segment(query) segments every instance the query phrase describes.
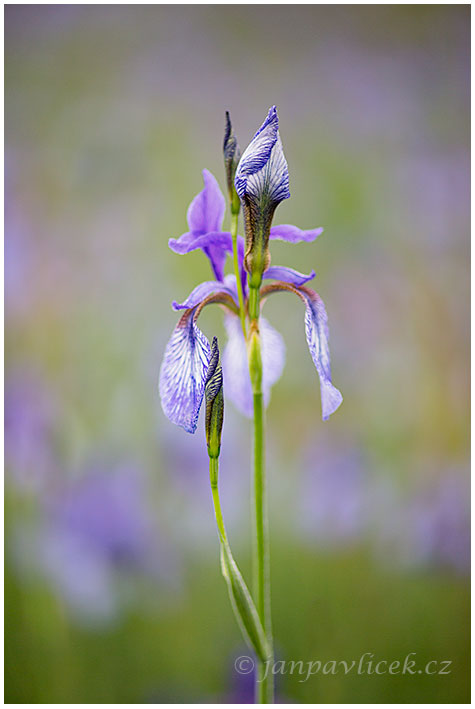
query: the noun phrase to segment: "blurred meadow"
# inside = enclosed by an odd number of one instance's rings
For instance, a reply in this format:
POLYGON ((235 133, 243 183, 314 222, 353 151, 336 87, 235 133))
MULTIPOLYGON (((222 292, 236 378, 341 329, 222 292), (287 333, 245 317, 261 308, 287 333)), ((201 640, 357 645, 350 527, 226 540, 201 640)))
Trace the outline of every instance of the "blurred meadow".
MULTIPOLYGON (((243 150, 274 103, 278 108, 292 196, 279 207, 274 222, 326 228, 313 244, 272 243, 272 262, 318 273, 313 285, 325 301, 330 321, 333 376, 345 399, 339 411, 322 424, 318 379, 306 347, 301 303, 282 294, 266 304, 266 317, 285 336, 287 364, 267 410, 274 629, 278 660, 352 660, 373 652, 375 660, 452 661, 450 675, 317 674, 303 683, 297 674, 277 677, 277 694, 283 703, 469 702, 469 89, 470 9, 464 5, 273 6, 7 5, 5 9, 6 105, 5 132, 5 305, 6 701, 13 703, 250 703, 249 679, 233 671, 234 658, 246 654, 218 567, 218 545, 209 490, 203 416, 194 437, 171 424, 161 411, 156 382, 164 347, 177 320, 170 301, 184 299, 197 283, 210 278, 209 263, 199 251, 181 257, 168 250, 167 239, 185 233, 187 205, 202 187, 201 169, 209 168, 225 190, 222 148, 225 109, 229 109, 243 150)), ((234 550, 245 576, 250 577, 250 423, 226 403, 220 482, 225 516, 234 550)), ((226 341, 220 312, 209 308, 199 321, 204 333, 226 341)))

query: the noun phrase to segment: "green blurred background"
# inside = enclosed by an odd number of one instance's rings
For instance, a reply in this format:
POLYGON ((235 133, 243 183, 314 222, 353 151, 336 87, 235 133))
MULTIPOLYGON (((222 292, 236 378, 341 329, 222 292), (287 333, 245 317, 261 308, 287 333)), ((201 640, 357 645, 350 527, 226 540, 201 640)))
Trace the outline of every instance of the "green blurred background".
MULTIPOLYGON (((186 208, 202 185, 200 171, 207 166, 225 187, 221 153, 225 110, 229 108, 241 148, 245 147, 273 103, 277 104, 293 196, 279 207, 275 222, 326 228, 313 244, 272 243, 272 262, 317 272, 315 287, 325 300, 330 321, 334 381, 345 401, 328 423, 321 423, 318 381, 305 344, 302 309, 296 299, 279 296, 266 305, 266 316, 286 339, 288 360, 267 412, 274 627, 278 660, 358 660, 366 651, 391 662, 414 652, 419 666, 430 660, 451 660, 450 675, 317 675, 301 683, 297 675, 276 678, 281 702, 469 702, 469 78, 469 6, 60 6, 6 6, 6 226, 5 245, 6 347, 5 402, 6 502, 6 701, 17 703, 154 703, 250 702, 250 680, 233 671, 234 658, 246 653, 219 573, 217 541, 209 492, 202 420, 194 437, 175 427, 162 415, 156 384, 163 350, 177 319, 169 304, 210 276, 208 260, 198 251, 181 258, 168 249, 167 240, 186 231, 186 208)), ((226 405, 221 484, 225 516, 233 547, 246 577, 250 577, 249 422, 226 405)), ((220 312, 209 309, 200 320, 204 333, 225 339, 220 312)))

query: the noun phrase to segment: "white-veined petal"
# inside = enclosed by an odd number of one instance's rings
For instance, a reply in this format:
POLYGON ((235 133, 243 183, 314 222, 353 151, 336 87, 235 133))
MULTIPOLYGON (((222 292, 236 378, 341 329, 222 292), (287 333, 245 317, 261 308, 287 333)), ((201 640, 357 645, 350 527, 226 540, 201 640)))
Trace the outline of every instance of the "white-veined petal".
POLYGON ((201 406, 210 356, 210 346, 207 339, 194 322, 193 311, 187 311, 182 317, 174 331, 166 347, 159 378, 159 389, 163 411, 172 422, 183 427, 188 433, 195 433, 199 412, 201 406))

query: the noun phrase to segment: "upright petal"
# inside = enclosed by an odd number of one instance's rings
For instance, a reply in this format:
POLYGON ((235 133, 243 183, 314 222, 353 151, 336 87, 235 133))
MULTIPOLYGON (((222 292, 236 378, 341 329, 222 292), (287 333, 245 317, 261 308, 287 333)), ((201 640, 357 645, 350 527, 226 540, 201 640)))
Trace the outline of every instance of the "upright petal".
POLYGON ((159 378, 159 389, 163 411, 172 422, 183 427, 188 433, 195 433, 199 412, 203 397, 210 356, 210 346, 208 340, 195 324, 194 309, 190 309, 184 313, 173 333, 166 347, 159 378))
POLYGON ((210 171, 204 169, 202 173, 204 182, 204 188, 192 201, 188 209, 187 218, 190 230, 196 235, 221 230, 225 209, 225 200, 217 181, 210 171))
POLYGON ((292 284, 296 286, 300 286, 311 280, 315 277, 315 272, 313 269, 310 274, 306 275, 288 267, 278 266, 272 266, 266 270, 263 275, 263 279, 271 279, 283 281, 292 284))
POLYGON ((322 408, 322 419, 327 421, 329 417, 339 407, 343 399, 341 393, 332 384, 331 374, 329 344, 328 319, 323 301, 316 292, 304 286, 297 287, 289 283, 279 282, 262 288, 261 292, 263 299, 274 292, 289 291, 299 296, 306 306, 305 321, 305 327, 306 337, 310 353, 320 379, 322 408))
POLYGON ((315 240, 323 231, 322 227, 309 230, 303 230, 293 225, 287 224, 282 225, 277 225, 270 228, 270 239, 279 239, 287 241, 291 243, 296 243, 301 241, 310 242, 315 240))
MULTIPOLYGON (((240 323, 239 318, 230 315, 224 320, 229 339, 223 354, 223 369, 225 384, 224 388, 225 394, 242 414, 248 417, 253 417, 253 397, 248 365, 246 345, 240 323)), ((271 387, 281 376, 285 361, 285 346, 282 336, 262 317, 259 322, 262 347, 263 378, 262 385, 265 405, 267 406, 270 400, 271 387)))
POLYGON ((218 184, 212 173, 203 169, 204 188, 192 201, 188 210, 187 217, 190 231, 183 234, 177 239, 169 239, 168 246, 177 253, 184 254, 196 249, 201 248, 209 259, 216 278, 222 280, 224 273, 224 266, 227 254, 232 246, 230 233, 221 231, 221 227, 225 209, 225 201, 218 184))

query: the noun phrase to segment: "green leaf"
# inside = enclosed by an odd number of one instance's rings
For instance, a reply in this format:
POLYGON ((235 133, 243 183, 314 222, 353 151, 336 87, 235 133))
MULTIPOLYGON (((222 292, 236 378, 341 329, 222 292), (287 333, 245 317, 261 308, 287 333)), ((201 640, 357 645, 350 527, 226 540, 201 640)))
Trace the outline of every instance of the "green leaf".
POLYGON ((221 569, 227 584, 232 606, 240 628, 247 643, 261 661, 265 663, 271 654, 260 619, 251 596, 232 554, 228 543, 220 535, 221 547, 221 569))

